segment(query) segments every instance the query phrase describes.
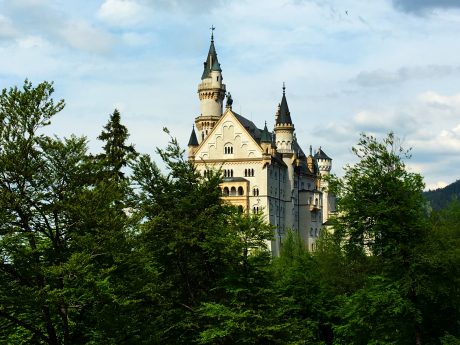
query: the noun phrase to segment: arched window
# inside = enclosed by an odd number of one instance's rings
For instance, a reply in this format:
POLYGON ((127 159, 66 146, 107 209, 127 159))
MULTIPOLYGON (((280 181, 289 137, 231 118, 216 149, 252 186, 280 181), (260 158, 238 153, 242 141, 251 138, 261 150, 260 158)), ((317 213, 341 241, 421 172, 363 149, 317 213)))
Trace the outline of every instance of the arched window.
POLYGON ((251 169, 251 176, 254 176, 254 169, 251 169))
POLYGON ((247 177, 247 169, 245 169, 244 172, 244 176, 247 177))
POLYGON ((238 187, 238 195, 240 196, 244 195, 244 192, 243 187, 239 186, 241 187, 238 187))
POLYGON ((227 170, 224 170, 224 177, 227 177, 227 170))
POLYGON ((236 189, 235 187, 231 187, 230 192, 230 196, 236 196, 236 192, 237 194, 236 189))
POLYGON ((230 195, 229 194, 229 188, 228 187, 224 187, 223 191, 223 195, 226 196, 230 195))
POLYGON ((233 147, 231 143, 227 143, 226 145, 225 143, 224 150, 224 154, 233 154, 233 147))

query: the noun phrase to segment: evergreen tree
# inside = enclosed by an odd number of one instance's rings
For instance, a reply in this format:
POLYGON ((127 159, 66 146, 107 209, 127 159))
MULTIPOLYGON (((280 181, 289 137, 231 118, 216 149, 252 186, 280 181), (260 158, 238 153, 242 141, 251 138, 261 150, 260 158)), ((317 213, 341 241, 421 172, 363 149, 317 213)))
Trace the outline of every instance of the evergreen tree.
POLYGON ((103 141, 106 143, 103 147, 104 153, 99 156, 104 162, 110 176, 118 180, 124 179, 125 175, 121 170, 128 165, 131 160, 137 156, 137 153, 133 145, 128 145, 126 142, 129 137, 128 129, 123 125, 121 123, 121 116, 119 110, 115 109, 101 134, 99 135, 98 139, 103 141))
MULTIPOLYGON (((22 90, 15 88, 3 90, 0 99, 0 226, 0 341, 7 343, 65 344, 88 343, 140 343, 142 329, 139 323, 143 315, 138 291, 152 286, 148 277, 155 278, 154 271, 147 275, 132 249, 127 232, 130 224, 117 205, 120 195, 118 185, 110 181, 102 181, 98 178, 100 166, 87 154, 86 139, 73 137, 63 140, 39 134, 41 128, 49 124, 51 118, 63 108, 64 101, 54 103, 51 97, 53 90, 52 84, 45 82, 34 87, 27 80, 22 90)), ((144 300, 151 296, 153 288, 141 295, 144 300)))

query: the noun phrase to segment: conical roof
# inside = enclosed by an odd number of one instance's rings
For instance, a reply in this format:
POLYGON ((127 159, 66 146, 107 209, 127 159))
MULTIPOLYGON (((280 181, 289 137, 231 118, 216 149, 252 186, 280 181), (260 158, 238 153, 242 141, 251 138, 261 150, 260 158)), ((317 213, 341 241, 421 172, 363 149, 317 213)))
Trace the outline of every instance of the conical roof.
POLYGON ((265 125, 263 130, 261 134, 261 138, 260 141, 264 143, 271 143, 272 141, 272 139, 269 131, 268 130, 266 122, 265 121, 265 125))
POLYGON ((291 121, 290 113, 287 102, 285 92, 285 87, 283 84, 283 94, 281 102, 279 108, 279 114, 276 119, 276 124, 292 124, 292 119, 291 121))
POLYGON ((212 70, 216 70, 221 71, 219 62, 218 62, 216 50, 214 44, 214 39, 212 35, 211 37, 211 41, 209 50, 207 56, 206 60, 204 63, 204 68, 203 73, 201 79, 204 79, 209 77, 212 70))
POLYGON ((316 158, 314 159, 321 159, 332 160, 321 148, 320 146, 317 152, 314 157, 316 158))
POLYGON ((197 146, 199 145, 196 134, 194 128, 194 126, 193 126, 191 135, 190 136, 189 143, 188 141, 188 146, 197 146))

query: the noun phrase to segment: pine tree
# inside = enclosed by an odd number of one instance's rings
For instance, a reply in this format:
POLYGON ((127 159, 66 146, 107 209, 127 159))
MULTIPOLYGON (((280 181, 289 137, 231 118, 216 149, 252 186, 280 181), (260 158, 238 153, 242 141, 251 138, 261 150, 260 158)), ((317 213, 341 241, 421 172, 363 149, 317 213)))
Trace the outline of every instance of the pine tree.
POLYGON ((126 142, 129 137, 128 129, 123 125, 121 123, 121 116, 119 111, 115 109, 101 134, 97 138, 105 143, 104 148, 104 153, 98 156, 105 161, 104 164, 107 167, 109 176, 110 176, 118 180, 124 180, 125 175, 122 169, 126 167, 132 159, 136 157, 137 153, 133 145, 128 145, 126 142))

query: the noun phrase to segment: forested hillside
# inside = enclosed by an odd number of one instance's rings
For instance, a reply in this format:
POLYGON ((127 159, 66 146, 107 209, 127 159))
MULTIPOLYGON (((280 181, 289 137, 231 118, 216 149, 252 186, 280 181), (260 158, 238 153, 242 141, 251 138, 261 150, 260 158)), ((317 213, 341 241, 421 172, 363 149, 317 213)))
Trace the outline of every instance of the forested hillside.
POLYGON ((446 187, 428 191, 423 193, 425 197, 429 202, 431 207, 436 210, 439 210, 446 207, 453 199, 460 200, 460 179, 455 182, 450 184, 446 187))
POLYGON ((397 141, 391 132, 383 141, 363 134, 354 150, 359 162, 346 168, 343 178, 331 177, 331 190, 338 198, 338 216, 332 220, 334 232, 322 231, 315 253, 308 252, 296 234, 286 230, 280 258, 272 258, 266 244, 272 237, 272 228, 258 215, 249 215, 222 202, 220 196, 221 175, 219 170, 201 177, 172 136, 166 148, 157 150, 168 171, 162 173, 149 154, 139 154, 129 142, 129 131, 122 123, 120 114, 116 109, 101 132, 101 153, 94 155, 88 152, 86 138, 45 136, 42 131, 64 107, 64 102, 52 100, 53 85, 45 82, 35 86, 26 81, 23 87, 2 90, 0 102, 0 344, 7 344, 326 344, 460 344, 460 202, 454 202, 439 212, 427 213, 422 193, 422 176, 406 171, 404 149, 395 149, 397 141))

